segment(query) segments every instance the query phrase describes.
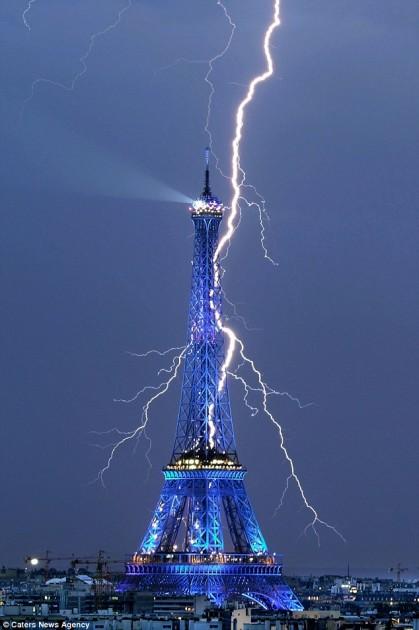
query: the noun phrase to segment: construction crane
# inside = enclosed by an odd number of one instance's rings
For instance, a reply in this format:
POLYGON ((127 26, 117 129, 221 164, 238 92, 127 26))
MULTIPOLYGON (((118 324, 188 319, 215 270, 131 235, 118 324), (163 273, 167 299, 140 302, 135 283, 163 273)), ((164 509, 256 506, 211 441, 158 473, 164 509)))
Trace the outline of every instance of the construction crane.
POLYGON ((34 568, 38 566, 41 561, 44 565, 45 580, 47 581, 51 562, 56 561, 69 561, 73 569, 77 566, 78 562, 77 558, 73 555, 69 557, 52 557, 50 549, 46 551, 44 556, 27 556, 25 559, 25 564, 32 566, 34 568))
POLYGON ((397 582, 400 582, 402 573, 406 572, 408 569, 407 567, 403 567, 401 563, 399 561, 395 567, 390 567, 389 571, 396 574, 397 582))
POLYGON ((46 551, 44 556, 27 556, 24 563, 35 568, 41 563, 43 562, 46 580, 49 572, 51 562, 56 561, 65 561, 70 562, 71 568, 75 571, 78 565, 86 566, 89 565, 96 565, 95 577, 99 580, 104 580, 105 574, 109 574, 108 565, 113 564, 123 564, 126 562, 122 560, 115 560, 108 556, 104 550, 99 550, 97 556, 92 556, 78 557, 73 554, 69 556, 52 557, 50 549, 46 551))
POLYGON ((89 557, 74 559, 77 564, 82 566, 95 565, 94 586, 95 602, 96 610, 100 609, 104 599, 104 595, 109 591, 111 584, 110 580, 111 574, 109 567, 110 564, 124 564, 125 561, 111 559, 104 550, 99 550, 99 551, 96 557, 89 557))

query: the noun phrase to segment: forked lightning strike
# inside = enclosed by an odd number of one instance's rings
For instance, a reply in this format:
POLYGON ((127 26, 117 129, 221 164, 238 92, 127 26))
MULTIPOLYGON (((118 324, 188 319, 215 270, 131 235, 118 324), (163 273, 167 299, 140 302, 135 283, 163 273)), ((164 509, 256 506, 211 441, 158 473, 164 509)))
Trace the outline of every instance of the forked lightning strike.
MULTIPOLYGON (((273 33, 280 25, 280 0, 273 0, 273 17, 265 33, 263 41, 263 47, 266 63, 266 70, 253 78, 248 85, 247 93, 238 106, 235 119, 235 132, 232 143, 231 175, 230 179, 233 193, 227 224, 227 230, 221 238, 214 255, 214 277, 215 287, 220 286, 220 262, 224 251, 229 245, 237 226, 237 219, 240 215, 240 208, 239 203, 242 198, 242 188, 245 183, 246 175, 241 165, 240 154, 246 111, 249 104, 253 101, 258 85, 268 80, 274 74, 274 66, 271 51, 271 41, 273 33)), ((312 521, 305 527, 305 533, 310 527, 320 543, 319 535, 316 525, 322 525, 331 530, 344 541, 344 537, 335 527, 320 519, 317 512, 313 506, 307 499, 300 480, 295 470, 295 465, 285 445, 282 427, 274 417, 268 408, 267 401, 269 390, 253 360, 246 356, 244 345, 231 328, 223 325, 220 313, 215 308, 215 319, 219 330, 223 332, 228 342, 225 361, 221 369, 221 374, 218 386, 219 392, 223 389, 237 344, 242 361, 248 364, 257 379, 259 387, 262 393, 262 406, 265 413, 277 429, 280 437, 280 447, 290 468, 290 474, 282 498, 282 502, 289 485, 290 477, 294 480, 296 484, 305 506, 313 516, 312 521)), ((209 301, 213 306, 213 300, 209 301)))
MULTIPOLYGON (((20 116, 20 120, 22 120, 26 107, 30 103, 34 97, 37 87, 42 84, 46 84, 61 88, 69 92, 73 92, 77 83, 88 71, 87 62, 95 46, 97 40, 116 28, 121 22, 123 16, 133 4, 133 0, 128 0, 125 6, 119 10, 116 20, 102 30, 91 35, 88 47, 84 54, 79 59, 82 68, 74 75, 72 80, 68 83, 59 82, 43 77, 35 79, 32 83, 31 87, 31 91, 28 97, 23 102, 20 116)), ((31 6, 36 0, 29 0, 29 3, 24 13, 24 22, 30 30, 30 26, 26 21, 26 16, 31 6)))
MULTIPOLYGON (((150 398, 147 401, 142 408, 141 420, 139 425, 131 431, 127 432, 120 432, 114 429, 103 432, 94 432, 98 435, 108 434, 116 431, 123 436, 120 440, 113 444, 106 464, 99 472, 94 481, 100 481, 105 488, 104 477, 105 474, 110 468, 115 455, 120 448, 129 441, 137 439, 143 435, 149 420, 149 410, 151 405, 159 398, 167 392, 171 384, 176 378, 183 359, 189 346, 185 346, 181 352, 174 357, 171 368, 169 368, 171 375, 168 379, 157 386, 146 386, 130 399, 119 399, 120 402, 130 403, 138 399, 140 394, 151 389, 157 392, 150 398)), ((148 455, 152 444, 147 452, 148 455)), ((149 441, 150 443, 150 438, 146 436, 149 441)))

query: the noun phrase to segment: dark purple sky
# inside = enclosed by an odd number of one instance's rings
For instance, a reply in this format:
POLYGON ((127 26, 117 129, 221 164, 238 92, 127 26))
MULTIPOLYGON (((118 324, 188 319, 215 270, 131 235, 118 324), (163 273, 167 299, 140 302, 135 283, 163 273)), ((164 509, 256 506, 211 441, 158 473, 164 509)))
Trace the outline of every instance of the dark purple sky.
MULTIPOLYGON (((24 555, 50 549, 57 555, 94 553, 99 547, 122 559, 136 547, 161 488, 160 469, 171 455, 180 383, 153 409, 149 433, 153 441, 151 475, 145 460, 146 440, 121 452, 106 479, 107 488, 89 484, 105 460, 106 452, 92 447, 91 430, 132 429, 138 420, 139 407, 114 404, 113 397, 130 396, 147 382, 156 383, 160 362, 135 359, 124 353, 184 343, 192 242, 187 206, 163 200, 175 197, 167 187, 191 197, 201 190, 201 154, 207 140, 203 130, 208 92, 204 64, 172 64, 178 57, 206 60, 222 49, 230 31, 215 0, 136 0, 116 30, 97 40, 86 74, 71 92, 41 83, 18 124, 20 108, 38 76, 69 83, 80 68, 79 58, 87 48, 90 35, 112 23, 123 0, 37 0, 29 14, 30 32, 21 21, 26 1, 3 0, 0 9, 1 54, 0 129, 2 142, 0 251, 1 309, 1 509, 0 564, 21 564, 24 555)), ((416 0, 283 0, 283 25, 274 37, 275 78, 261 89, 248 113, 241 159, 250 179, 266 196, 271 218, 266 240, 280 267, 274 268, 262 259, 256 212, 246 209, 227 262, 226 290, 256 331, 248 332, 234 323, 270 384, 317 404, 303 410, 283 398, 272 401, 308 496, 323 518, 337 526, 348 540, 347 545, 323 529, 319 549, 313 536, 300 536, 309 518, 293 486, 282 511, 273 517, 287 474, 275 431, 263 415, 251 418, 241 402, 241 389, 231 386, 240 458, 249 467, 248 488, 271 549, 284 553, 287 570, 355 567, 384 571, 399 561, 419 574, 418 429, 419 300, 418 287, 419 6, 416 0)), ((270 0, 226 0, 238 29, 230 52, 214 67, 216 90, 211 126, 223 169, 228 172, 234 110, 244 91, 243 84, 263 67, 261 36, 272 11, 270 0)), ((228 203, 230 192, 227 180, 214 178, 215 191, 228 203)))

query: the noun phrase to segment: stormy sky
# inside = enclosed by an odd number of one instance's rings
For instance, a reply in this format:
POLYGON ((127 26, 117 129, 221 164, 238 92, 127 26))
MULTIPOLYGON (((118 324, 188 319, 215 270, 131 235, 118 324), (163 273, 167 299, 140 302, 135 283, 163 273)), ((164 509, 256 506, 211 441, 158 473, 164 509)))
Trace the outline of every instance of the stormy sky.
MULTIPOLYGON (((70 85, 93 34, 113 23, 124 0, 37 0, 27 16, 30 31, 22 21, 26 0, 3 0, 0 7, 0 126, 2 154, 0 165, 1 511, 0 564, 22 565, 24 556, 50 549, 54 555, 91 554, 103 547, 116 559, 125 559, 142 536, 161 487, 161 468, 170 459, 181 382, 177 381, 153 409, 149 426, 151 470, 146 458, 149 442, 144 439, 121 450, 105 479, 106 489, 92 482, 110 452, 93 446, 99 439, 91 431, 130 430, 138 423, 141 405, 114 403, 113 398, 129 397, 147 383, 158 384, 157 370, 168 362, 135 358, 126 353, 184 344, 193 232, 186 205, 202 188, 202 151, 208 140, 204 131, 208 92, 206 63, 175 62, 181 58, 203 62, 223 50, 230 29, 216 0, 135 0, 117 28, 97 39, 85 72, 72 91, 50 84, 70 85)), ((280 512, 275 513, 288 473, 275 430, 261 413, 252 418, 243 404, 240 386, 230 385, 240 460, 248 466, 247 487, 270 548, 284 555, 285 571, 331 570, 382 573, 399 561, 410 569, 409 576, 419 575, 418 429, 419 301, 418 284, 419 6, 415 0, 282 0, 282 25, 272 41, 277 72, 248 109, 241 164, 267 200, 271 218, 265 240, 278 267, 264 261, 256 212, 246 208, 226 262, 225 288, 252 330, 232 321, 271 385, 315 404, 302 409, 283 397, 271 400, 307 495, 323 519, 338 527, 347 544, 323 527, 320 548, 312 534, 302 534, 310 517, 293 485, 280 512)), ((226 0, 238 30, 228 53, 215 66, 211 128, 221 167, 228 175, 234 112, 250 78, 264 67, 260 40, 273 9, 270 0, 226 0)), ((231 193, 228 180, 213 174, 213 189, 228 204, 231 193)))

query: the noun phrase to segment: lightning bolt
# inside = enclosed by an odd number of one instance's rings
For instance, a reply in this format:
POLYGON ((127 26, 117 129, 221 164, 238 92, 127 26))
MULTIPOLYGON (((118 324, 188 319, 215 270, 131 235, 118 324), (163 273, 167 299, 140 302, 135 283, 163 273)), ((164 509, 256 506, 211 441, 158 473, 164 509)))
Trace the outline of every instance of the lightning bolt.
MULTIPOLYGON (((274 66, 271 51, 271 42, 274 32, 280 25, 280 0, 273 0, 273 16, 265 32, 263 40, 263 48, 266 64, 265 70, 251 79, 247 87, 247 91, 237 108, 235 118, 235 131, 232 142, 231 173, 230 181, 233 193, 227 223, 227 228, 219 242, 213 258, 214 280, 215 287, 220 287, 220 277, 221 271, 220 262, 226 255, 232 238, 237 228, 237 221, 240 217, 240 201, 244 199, 242 190, 245 185, 246 174, 241 165, 241 148, 247 108, 253 102, 258 86, 273 76, 274 72, 274 66)), ((304 531, 312 530, 320 545, 320 539, 317 527, 321 525, 330 530, 345 542, 343 535, 332 525, 320 518, 315 508, 307 498, 301 482, 296 472, 294 462, 286 447, 282 427, 268 408, 268 396, 274 392, 265 382, 260 371, 253 360, 246 355, 244 344, 232 329, 223 324, 220 312, 214 305, 213 295, 214 289, 210 293, 210 305, 214 311, 215 321, 218 328, 224 335, 227 341, 227 346, 225 360, 222 366, 218 387, 219 393, 224 388, 231 363, 238 345, 241 360, 249 366, 258 383, 258 387, 253 389, 261 394, 263 411, 278 431, 280 446, 289 468, 290 472, 286 482, 286 486, 281 498, 281 505, 288 489, 290 481, 294 481, 305 506, 312 516, 304 531)), ((245 386, 245 401, 248 407, 247 397, 250 390, 249 386, 242 378, 238 377, 245 386)), ((253 413, 255 408, 250 407, 253 413)))
POLYGON ((227 223, 227 230, 220 240, 214 256, 214 261, 217 262, 222 252, 234 234, 235 228, 235 222, 239 213, 239 202, 242 197, 242 189, 245 182, 246 176, 244 171, 241 167, 240 158, 240 151, 243 134, 245 115, 248 105, 253 101, 257 86, 262 83, 267 81, 274 74, 274 67, 270 47, 272 36, 274 32, 280 25, 280 0, 274 0, 274 9, 273 18, 265 33, 263 44, 264 53, 267 66, 265 71, 251 80, 248 86, 247 93, 240 103, 237 109, 235 119, 235 132, 232 143, 231 176, 230 180, 233 191, 233 194, 230 211, 227 223))
POLYGON ((28 15, 31 10, 32 6, 38 0, 29 0, 27 5, 25 9, 22 14, 22 19, 25 26, 29 31, 31 31, 31 27, 27 20, 28 15))
POLYGON ((221 7, 225 17, 229 24, 230 28, 230 33, 224 48, 217 54, 208 60, 208 70, 204 78, 204 80, 209 87, 209 94, 207 104, 207 111, 204 129, 208 137, 209 147, 216 161, 216 167, 223 176, 226 177, 219 167, 219 159, 213 149, 213 137, 210 128, 210 122, 212 110, 212 104, 215 91, 215 87, 213 82, 210 78, 213 72, 215 63, 224 57, 230 48, 236 29, 236 25, 233 21, 226 7, 221 0, 217 0, 217 6, 221 7))
MULTIPOLYGON (((79 59, 81 67, 79 71, 75 74, 69 83, 58 82, 47 78, 41 77, 36 79, 32 82, 30 94, 23 102, 20 115, 20 121, 23 119, 24 113, 27 106, 35 96, 36 90, 39 85, 44 84, 55 86, 70 92, 74 91, 77 83, 88 71, 87 61, 95 47, 97 40, 104 36, 117 27, 121 22, 123 16, 133 4, 133 0, 128 0, 125 6, 119 10, 116 19, 102 30, 94 33, 90 36, 89 44, 86 50, 79 59)), ((31 6, 36 0, 29 0, 29 3, 24 13, 24 16, 29 11, 31 6)))
MULTIPOLYGON (((226 44, 222 51, 213 57, 208 62, 208 71, 204 78, 205 82, 209 85, 209 94, 207 104, 207 112, 204 129, 207 136, 210 150, 215 159, 215 165, 217 170, 224 178, 229 179, 229 177, 224 173, 219 165, 220 160, 214 149, 213 135, 210 126, 213 99, 215 92, 215 86, 213 82, 210 78, 213 72, 214 64, 222 58, 229 50, 237 27, 226 7, 221 0, 217 0, 217 5, 221 7, 225 17, 230 27, 230 34, 226 44)), ((260 242, 264 254, 264 258, 276 266, 279 264, 271 257, 265 244, 265 220, 269 220, 269 216, 266 209, 266 201, 264 198, 252 184, 246 183, 243 171, 243 180, 240 186, 240 194, 238 198, 236 207, 240 223, 240 208, 238 204, 240 199, 250 208, 256 208, 259 216, 260 232, 260 242), (243 193, 243 189, 252 190, 259 200, 259 203, 255 201, 250 201, 243 193)), ((270 54, 269 48, 270 38, 270 34, 267 44, 268 53, 270 54)), ((246 107, 248 103, 244 103, 243 108, 243 114, 246 107)), ((224 257, 228 256, 228 248, 224 257)), ((279 6, 278 8, 278 20, 279 18, 279 6)), ((254 97, 252 93, 250 100, 254 97)), ((271 74, 273 74, 273 64, 271 74)), ((241 140, 240 136, 239 145, 241 140)))

